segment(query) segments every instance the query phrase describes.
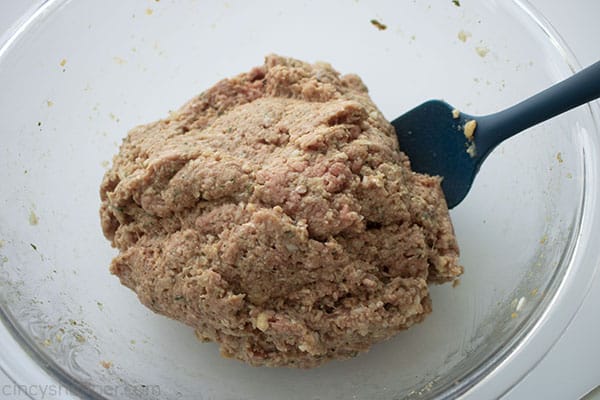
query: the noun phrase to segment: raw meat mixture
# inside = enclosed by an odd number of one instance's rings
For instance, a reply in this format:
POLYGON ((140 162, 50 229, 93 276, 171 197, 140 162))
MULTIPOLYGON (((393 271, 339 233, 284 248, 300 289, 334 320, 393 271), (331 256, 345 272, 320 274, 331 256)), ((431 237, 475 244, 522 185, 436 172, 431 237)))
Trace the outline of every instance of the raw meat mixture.
POLYGON ((458 249, 439 178, 414 173, 406 156, 399 151, 395 131, 371 101, 365 86, 357 75, 341 75, 325 63, 311 64, 270 54, 261 67, 217 83, 165 119, 130 130, 101 185, 101 220, 104 234, 120 252, 111 265, 111 271, 152 310, 192 326, 201 340, 218 342, 222 354, 256 365, 314 367, 328 360, 351 357, 423 320, 432 310, 427 284, 453 281, 463 272, 458 263, 458 249))

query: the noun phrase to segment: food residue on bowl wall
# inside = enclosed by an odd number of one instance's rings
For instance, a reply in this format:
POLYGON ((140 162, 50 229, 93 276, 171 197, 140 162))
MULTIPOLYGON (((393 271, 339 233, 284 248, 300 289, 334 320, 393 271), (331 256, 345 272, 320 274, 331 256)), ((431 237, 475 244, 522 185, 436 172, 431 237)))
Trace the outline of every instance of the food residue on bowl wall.
POLYGON ((457 35, 458 39, 463 42, 466 42, 472 35, 470 32, 462 30, 460 30, 457 35))
POLYGON ((484 46, 478 46, 474 48, 476 49, 475 50, 478 55, 483 58, 486 57, 486 56, 489 52, 490 51, 488 47, 484 46))
POLYGON ((372 19, 371 18, 370 23, 374 26, 379 30, 386 30, 388 26, 382 23, 376 19, 372 19))
POLYGON ((38 225, 39 222, 39 218, 38 217, 33 210, 30 210, 30 211, 28 219, 29 223, 31 226, 35 226, 38 225))

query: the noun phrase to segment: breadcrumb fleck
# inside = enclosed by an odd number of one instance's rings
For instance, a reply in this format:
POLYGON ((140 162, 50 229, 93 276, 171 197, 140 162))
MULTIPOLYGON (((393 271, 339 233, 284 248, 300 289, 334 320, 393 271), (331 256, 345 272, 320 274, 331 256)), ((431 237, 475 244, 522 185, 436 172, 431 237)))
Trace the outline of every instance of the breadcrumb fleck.
POLYGON ((457 109, 453 109, 452 111, 452 115, 453 119, 458 119, 460 116, 460 111, 457 109))
POLYGON ((477 151, 476 146, 474 142, 473 142, 467 147, 466 151, 468 155, 472 158, 476 157, 477 155, 477 151))
POLYGON ((468 139, 466 140, 472 141, 474 138, 474 134, 477 126, 477 122, 474 120, 469 120, 464 126, 463 132, 465 137, 468 139))
POLYGON ((103 368, 107 369, 110 369, 113 365, 114 364, 110 361, 106 361, 102 360, 101 362, 100 360, 100 364, 103 368))
POLYGON ((264 313, 260 313, 257 317, 256 323, 256 327, 260 330, 264 332, 269 328, 268 314, 264 313))

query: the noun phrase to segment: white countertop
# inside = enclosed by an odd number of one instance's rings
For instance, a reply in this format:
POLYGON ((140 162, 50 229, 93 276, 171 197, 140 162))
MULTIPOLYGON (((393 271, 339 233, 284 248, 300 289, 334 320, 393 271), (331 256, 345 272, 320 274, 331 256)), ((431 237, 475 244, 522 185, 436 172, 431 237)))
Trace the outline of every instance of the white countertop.
MULTIPOLYGON (((596 307, 600 302, 600 274, 596 274, 586 300, 565 333, 553 348, 529 374, 503 398, 511 400, 537 398, 550 399, 577 399, 587 394, 600 384, 600 369, 597 364, 600 359, 600 346, 597 341, 600 336, 600 321, 596 307)), ((572 0, 568 2, 561 0, 529 0, 554 26, 569 46, 583 67, 600 60, 600 24, 597 19, 600 15, 600 0, 572 0)), ((0 36, 32 5, 39 3, 39 0, 24 0, 14 1, 0 0, 0 36)), ((21 399, 28 398, 23 394, 10 394, 6 397, 7 391, 0 390, 0 398, 21 399)), ((12 382, 0 373, 0 388, 13 387, 12 382)), ((600 390, 590 394, 586 399, 600 400, 600 390)))

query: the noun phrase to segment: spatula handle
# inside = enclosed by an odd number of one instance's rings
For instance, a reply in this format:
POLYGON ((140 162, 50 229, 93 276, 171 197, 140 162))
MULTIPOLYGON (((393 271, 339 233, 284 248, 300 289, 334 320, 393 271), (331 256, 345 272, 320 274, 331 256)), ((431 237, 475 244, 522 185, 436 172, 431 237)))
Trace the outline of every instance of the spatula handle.
POLYGON ((600 97, 600 61, 599 61, 557 84, 515 105, 497 113, 477 119, 479 139, 482 141, 481 146, 489 151, 504 140, 528 128, 578 106, 600 97))

